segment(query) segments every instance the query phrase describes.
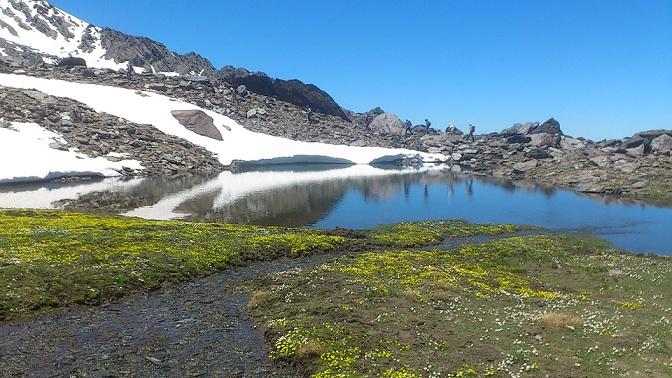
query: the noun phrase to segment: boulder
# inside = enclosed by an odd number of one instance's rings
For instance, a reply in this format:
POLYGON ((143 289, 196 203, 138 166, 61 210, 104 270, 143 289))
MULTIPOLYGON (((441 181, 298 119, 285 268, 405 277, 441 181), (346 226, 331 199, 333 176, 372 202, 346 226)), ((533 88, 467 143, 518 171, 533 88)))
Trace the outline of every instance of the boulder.
POLYGON ((540 150, 536 149, 530 151, 525 154, 526 157, 533 159, 540 160, 547 159, 551 159, 554 157, 545 150, 540 150))
POLYGON ((672 136, 666 134, 662 134, 651 141, 651 151, 661 154, 672 154, 672 136))
POLYGON ((189 130, 199 135, 222 141, 223 139, 219 130, 215 127, 213 119, 204 112, 200 110, 175 110, 170 113, 178 120, 178 122, 189 130))
POLYGON ((560 146, 563 150, 575 150, 582 149, 586 147, 586 144, 582 141, 578 139, 574 138, 566 137, 562 136, 564 137, 561 137, 560 146))
POLYGON ((641 145, 645 145, 645 148, 650 145, 651 141, 648 139, 639 135, 635 135, 623 141, 623 148, 628 149, 630 149, 638 147, 641 145))
POLYGON ((537 147, 545 147, 543 146, 551 147, 555 147, 559 145, 561 141, 560 135, 544 133, 540 133, 536 134, 530 134, 531 141, 529 145, 537 147))
POLYGON ((517 135, 513 135, 506 138, 507 142, 507 143, 514 144, 526 144, 531 142, 533 139, 529 137, 524 135, 516 134, 517 135))
POLYGON ((512 127, 502 130, 501 134, 527 134, 539 126, 539 122, 528 122, 524 123, 515 123, 512 127))
POLYGON ((443 133, 441 134, 433 134, 423 135, 420 139, 423 145, 430 147, 438 147, 442 146, 451 145, 451 146, 462 139, 462 137, 456 134, 443 133))
POLYGON ((645 155, 646 151, 646 145, 644 144, 640 144, 636 147, 626 149, 626 154, 633 157, 640 157, 645 155))
POLYGON ((248 110, 246 114, 247 118, 251 118, 260 116, 261 115, 266 115, 267 113, 265 109, 261 108, 254 108, 249 110, 248 110))
POLYGON ((62 67, 86 67, 87 65, 86 61, 82 58, 76 57, 68 57, 61 59, 57 64, 57 66, 62 67))
POLYGON ((560 126, 559 122, 553 118, 551 118, 545 122, 537 127, 530 131, 529 130, 529 134, 538 134, 542 133, 547 134, 554 134, 563 135, 560 126))
POLYGON ((533 169, 537 167, 539 161, 535 160, 528 160, 530 161, 520 162, 513 165, 513 169, 516 171, 522 172, 526 172, 533 169))
POLYGON ((598 156, 591 158, 590 161, 600 168, 604 168, 608 166, 610 160, 608 156, 598 156))
POLYGON ((389 134, 399 135, 401 136, 405 135, 406 130, 403 124, 399 118, 395 114, 391 113, 384 113, 374 118, 369 127, 371 130, 389 134))

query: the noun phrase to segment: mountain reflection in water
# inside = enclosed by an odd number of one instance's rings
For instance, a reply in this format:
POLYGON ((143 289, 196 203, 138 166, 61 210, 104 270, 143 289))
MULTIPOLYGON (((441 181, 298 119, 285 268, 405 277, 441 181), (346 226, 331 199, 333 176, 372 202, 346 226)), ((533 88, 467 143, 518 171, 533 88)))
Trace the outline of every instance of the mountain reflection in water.
POLYGON ((53 208, 135 216, 153 219, 177 219, 265 225, 366 228, 392 222, 441 219, 465 219, 473 222, 529 224, 568 231, 592 232, 606 238, 617 246, 631 250, 672 254, 672 242, 667 233, 672 227, 672 209, 593 199, 567 191, 504 180, 451 173, 445 166, 426 166, 419 168, 317 165, 273 167, 238 173, 224 172, 215 177, 160 177, 126 180, 112 178, 65 183, 30 184, 0 187, 0 208, 53 208))

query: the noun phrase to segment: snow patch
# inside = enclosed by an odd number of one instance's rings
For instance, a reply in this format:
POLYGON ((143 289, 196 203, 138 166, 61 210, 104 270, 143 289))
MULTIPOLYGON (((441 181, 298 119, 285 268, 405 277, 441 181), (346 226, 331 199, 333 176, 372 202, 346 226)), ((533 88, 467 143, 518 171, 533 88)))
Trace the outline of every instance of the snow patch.
POLYGON ((58 134, 45 129, 33 123, 10 122, 10 128, 0 128, 0 159, 3 163, 0 167, 0 183, 37 181, 53 179, 66 176, 116 176, 120 175, 118 171, 126 167, 133 169, 142 169, 141 164, 135 160, 126 160, 118 162, 112 162, 102 157, 92 158, 77 152, 74 148, 67 151, 56 150, 50 147, 50 143, 57 142, 65 144, 65 140, 58 134))
POLYGON ((141 124, 150 124, 164 133, 176 136, 203 147, 216 155, 223 164, 228 165, 235 160, 250 162, 276 163, 345 162, 360 164, 397 160, 403 157, 416 158, 426 162, 445 161, 445 157, 440 154, 431 154, 405 149, 396 149, 377 147, 358 147, 320 143, 301 142, 249 131, 230 118, 185 102, 177 100, 152 92, 141 92, 122 88, 38 78, 22 75, 0 74, 0 84, 9 87, 35 89, 53 96, 69 98, 83 103, 99 112, 104 112, 141 124), (201 110, 214 119, 215 126, 223 137, 222 141, 199 135, 183 127, 170 113, 175 110, 201 110))

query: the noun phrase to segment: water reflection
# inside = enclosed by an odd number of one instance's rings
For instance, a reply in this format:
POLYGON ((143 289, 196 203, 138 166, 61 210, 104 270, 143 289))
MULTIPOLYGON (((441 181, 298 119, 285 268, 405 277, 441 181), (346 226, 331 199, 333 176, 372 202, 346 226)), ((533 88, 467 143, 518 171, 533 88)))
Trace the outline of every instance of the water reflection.
POLYGON ((431 219, 466 219, 474 222, 531 224, 565 230, 588 229, 622 247, 636 251, 652 251, 672 254, 672 242, 667 234, 672 225, 672 210, 657 207, 602 202, 562 190, 500 179, 458 174, 442 166, 427 166, 419 168, 356 166, 310 166, 276 167, 238 173, 224 172, 215 177, 200 177, 152 178, 127 180, 113 179, 0 187, 0 207, 29 208, 58 208, 135 216, 154 219, 181 219, 269 225, 366 228, 385 223, 431 219))

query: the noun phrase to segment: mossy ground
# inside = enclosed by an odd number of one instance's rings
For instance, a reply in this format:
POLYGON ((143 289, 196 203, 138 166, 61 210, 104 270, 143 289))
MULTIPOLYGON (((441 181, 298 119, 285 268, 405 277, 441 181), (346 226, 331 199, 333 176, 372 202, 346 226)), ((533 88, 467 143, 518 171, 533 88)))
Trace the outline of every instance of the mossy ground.
POLYGON ((456 250, 391 250, 346 256, 314 269, 273 274, 250 283, 248 288, 256 292, 249 307, 251 314, 266 331, 272 358, 293 364, 307 376, 328 377, 550 376, 557 377, 628 375, 666 377, 672 374, 672 258, 635 255, 612 250, 604 241, 590 238, 536 235, 498 239, 484 244, 465 245, 456 250))
POLYGON ((328 232, 303 228, 266 227, 168 221, 151 221, 133 218, 103 216, 57 211, 0 210, 0 320, 28 317, 47 310, 76 303, 97 304, 134 292, 154 289, 165 283, 178 282, 205 275, 233 266, 244 265, 253 260, 266 260, 284 256, 297 256, 315 253, 342 252, 374 247, 383 241, 395 240, 404 245, 424 245, 438 242, 447 237, 477 232, 497 233, 516 229, 511 226, 491 226, 471 225, 460 221, 400 225, 388 231, 375 230, 362 233, 342 232, 328 232))

